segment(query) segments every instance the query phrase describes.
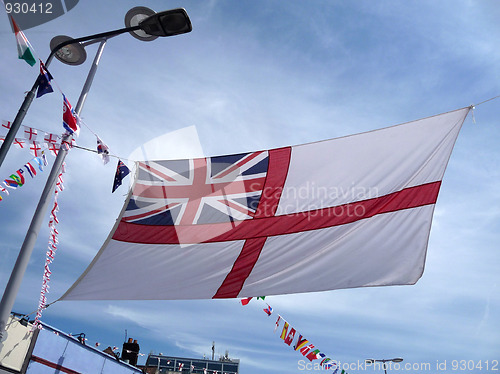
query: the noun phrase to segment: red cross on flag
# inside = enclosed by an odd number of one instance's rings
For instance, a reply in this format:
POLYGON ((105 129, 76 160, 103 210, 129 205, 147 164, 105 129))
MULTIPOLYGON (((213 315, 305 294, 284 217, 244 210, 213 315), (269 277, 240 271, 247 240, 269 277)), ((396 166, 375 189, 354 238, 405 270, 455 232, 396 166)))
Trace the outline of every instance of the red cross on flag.
POLYGON ((140 162, 131 191, 116 225, 92 263, 62 298, 67 300, 90 299, 184 299, 239 298, 360 287, 413 284, 422 276, 433 212, 445 169, 456 139, 470 108, 464 108, 447 113, 365 133, 314 143, 250 153, 185 160, 140 162))
POLYGON ((20 148, 24 148, 26 144, 25 140, 17 138, 16 137, 13 143, 15 145, 20 148))
POLYGON ((56 143, 47 143, 48 147, 47 147, 50 152, 55 156, 57 156, 58 152, 60 148, 60 144, 56 143))
POLYGON ((60 138, 58 135, 50 133, 45 133, 44 140, 47 143, 59 143, 60 139, 60 138))
POLYGON ((41 156, 42 153, 42 149, 41 144, 35 141, 31 141, 33 142, 30 142, 30 152, 36 157, 41 156))
POLYGON ((24 128, 25 139, 31 141, 32 141, 36 140, 37 136, 37 129, 32 128, 27 126, 23 126, 24 128))
POLYGON ((1 123, 1 128, 5 129, 10 130, 11 126, 11 122, 9 121, 2 120, 1 123))

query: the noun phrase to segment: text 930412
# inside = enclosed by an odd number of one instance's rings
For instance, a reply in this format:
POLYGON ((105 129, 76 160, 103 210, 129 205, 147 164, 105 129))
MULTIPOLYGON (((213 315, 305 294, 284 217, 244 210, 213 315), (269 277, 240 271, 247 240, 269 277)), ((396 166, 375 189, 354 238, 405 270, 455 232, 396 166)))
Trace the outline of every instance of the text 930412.
POLYGON ((6 2, 5 5, 6 12, 9 14, 30 14, 28 13, 37 14, 53 14, 53 2, 38 2, 40 3, 32 2, 31 3, 25 2, 6 2))

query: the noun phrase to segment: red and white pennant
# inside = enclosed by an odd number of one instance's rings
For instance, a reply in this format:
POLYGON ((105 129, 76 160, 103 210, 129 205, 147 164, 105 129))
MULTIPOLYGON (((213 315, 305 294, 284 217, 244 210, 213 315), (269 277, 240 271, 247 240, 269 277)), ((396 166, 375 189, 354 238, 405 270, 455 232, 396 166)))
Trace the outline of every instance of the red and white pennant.
POLYGON ((54 193, 54 204, 50 214, 50 218, 49 223, 50 233, 48 242, 48 246, 44 268, 43 280, 40 294, 39 305, 33 325, 33 330, 37 328, 40 329, 42 328, 40 321, 43 309, 45 309, 47 305, 47 293, 49 293, 49 285, 51 272, 49 266, 54 261, 54 257, 57 250, 58 238, 59 233, 56 227, 59 222, 57 215, 58 210, 59 212, 58 195, 64 189, 62 176, 63 172, 61 172, 58 177, 54 193))

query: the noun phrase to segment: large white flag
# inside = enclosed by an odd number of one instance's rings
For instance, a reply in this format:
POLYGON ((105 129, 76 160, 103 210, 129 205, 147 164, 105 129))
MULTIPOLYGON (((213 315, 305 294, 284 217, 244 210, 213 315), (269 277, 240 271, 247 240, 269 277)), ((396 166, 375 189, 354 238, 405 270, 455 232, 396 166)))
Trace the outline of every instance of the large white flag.
POLYGON ((139 162, 134 184, 117 223, 99 252, 83 274, 61 299, 67 300, 98 299, 200 299, 245 297, 318 291, 357 287, 414 284, 423 273, 432 216, 444 172, 453 147, 469 108, 464 108, 444 114, 370 132, 309 144, 243 154, 186 160, 139 162))

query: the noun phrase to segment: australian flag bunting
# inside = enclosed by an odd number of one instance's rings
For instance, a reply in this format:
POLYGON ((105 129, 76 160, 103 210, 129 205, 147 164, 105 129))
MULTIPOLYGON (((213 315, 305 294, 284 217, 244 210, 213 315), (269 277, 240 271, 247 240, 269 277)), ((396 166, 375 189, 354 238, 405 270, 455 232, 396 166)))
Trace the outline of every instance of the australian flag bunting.
POLYGON ((113 185, 112 194, 122 183, 122 181, 130 172, 129 168, 120 160, 119 159, 113 185))
POLYGON ((38 98, 48 93, 52 93, 53 89, 51 83, 50 83, 53 78, 46 68, 44 64, 40 61, 40 74, 38 78, 38 86, 37 93, 36 97, 38 98))

